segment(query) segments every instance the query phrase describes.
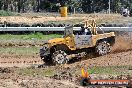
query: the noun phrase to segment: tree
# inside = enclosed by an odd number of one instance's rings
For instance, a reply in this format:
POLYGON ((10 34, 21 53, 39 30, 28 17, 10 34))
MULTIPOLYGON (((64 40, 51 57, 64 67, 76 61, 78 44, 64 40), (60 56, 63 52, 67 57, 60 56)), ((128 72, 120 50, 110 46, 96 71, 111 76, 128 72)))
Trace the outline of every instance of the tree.
POLYGON ((2 0, 0 0, 0 11, 2 8, 3 4, 2 0))
POLYGON ((111 3, 111 11, 114 12, 118 12, 119 10, 119 6, 120 0, 112 0, 111 3))
POLYGON ((18 13, 22 12, 21 11, 21 6, 22 8, 21 4, 21 0, 18 0, 17 6, 18 8, 18 13))
MULTIPOLYGON (((20 12, 18 13, 22 12, 26 12, 30 10, 37 12, 44 11, 49 11, 53 10, 57 12, 58 12, 59 6, 57 8, 56 4, 59 3, 62 5, 60 6, 65 6, 65 5, 70 9, 68 10, 72 12, 72 9, 75 8, 82 8, 83 12, 90 13, 103 11, 101 10, 108 10, 108 5, 109 7, 108 2, 110 0, 0 0, 0 10, 13 11, 20 12)), ((119 12, 122 6, 123 7, 127 7, 132 8, 132 0, 111 0, 111 11, 114 12, 119 12)))
POLYGON ((4 10, 7 11, 8 11, 8 0, 4 0, 4 10))
POLYGON ((37 0, 37 10, 35 11, 39 12, 40 10, 40 0, 37 0))
POLYGON ((92 12, 91 7, 91 3, 92 5, 93 0, 82 0, 81 3, 82 3, 82 7, 83 11, 87 13, 91 13, 92 12))

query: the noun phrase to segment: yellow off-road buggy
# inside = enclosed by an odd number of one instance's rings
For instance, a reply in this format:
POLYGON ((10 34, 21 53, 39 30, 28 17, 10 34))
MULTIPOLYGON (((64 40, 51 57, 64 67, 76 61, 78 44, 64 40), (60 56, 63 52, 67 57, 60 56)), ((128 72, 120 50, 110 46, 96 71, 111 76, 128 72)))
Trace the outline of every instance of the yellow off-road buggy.
POLYGON ((96 24, 94 20, 90 21, 92 22, 87 21, 85 22, 85 26, 81 28, 84 30, 80 32, 84 32, 82 34, 78 33, 74 34, 73 31, 73 27, 66 27, 64 33, 64 37, 62 38, 58 38, 52 39, 45 43, 42 49, 40 49, 40 56, 42 60, 46 63, 60 64, 64 64, 68 62, 70 60, 76 57, 81 57, 85 56, 88 52, 87 51, 88 49, 92 49, 92 50, 95 54, 96 55, 100 56, 101 55, 105 55, 110 52, 111 47, 115 42, 115 36, 114 32, 106 33, 105 33, 102 31, 98 32, 96 29, 96 24), (89 24, 90 23, 92 24, 89 24))

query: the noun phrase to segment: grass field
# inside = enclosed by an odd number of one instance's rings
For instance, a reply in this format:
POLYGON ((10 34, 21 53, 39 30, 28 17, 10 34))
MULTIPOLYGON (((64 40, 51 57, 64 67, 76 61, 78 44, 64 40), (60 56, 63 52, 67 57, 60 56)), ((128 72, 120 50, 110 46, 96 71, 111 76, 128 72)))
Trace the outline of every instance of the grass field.
POLYGON ((113 66, 103 67, 99 67, 99 66, 93 69, 87 71, 93 71, 91 73, 103 75, 103 74, 108 75, 128 75, 128 74, 132 75, 132 71, 130 70, 132 67, 132 66, 113 66))
MULTIPOLYGON (((131 75, 132 77, 132 71, 130 69, 132 66, 111 66, 103 67, 97 66, 99 67, 89 69, 87 70, 91 76, 91 74, 105 75, 109 76, 109 75, 113 76, 120 75, 131 75)), ((59 70, 54 70, 57 69, 53 67, 50 67, 46 68, 40 68, 36 69, 32 68, 25 68, 27 69, 23 68, 17 69, 17 73, 24 75, 33 76, 33 75, 44 76, 49 76, 49 77, 54 75, 57 74, 58 74, 59 70)), ((74 70, 69 72, 73 75, 81 75, 81 70, 77 68, 74 72, 74 70)))
POLYGON ((43 42, 46 41, 50 39, 62 37, 62 35, 60 34, 54 34, 44 35, 41 33, 35 33, 31 34, 26 34, 18 35, 4 34, 0 35, 0 46, 4 47, 17 46, 26 46, 24 47, 31 46, 41 46, 45 43, 43 42))
POLYGON ((18 16, 20 15, 9 11, 0 10, 0 16, 18 16))
POLYGON ((53 38, 61 37, 63 35, 59 34, 56 34, 44 35, 41 33, 33 33, 31 34, 25 34, 17 35, 5 34, 1 34, 0 36, 0 40, 6 40, 4 41, 11 40, 13 41, 14 40, 47 40, 53 38))
POLYGON ((43 41, 45 41, 49 39, 61 37, 63 35, 56 34, 44 35, 41 33, 35 33, 33 34, 18 35, 4 34, 0 35, 0 43, 1 41, 0 46, 1 44, 0 50, 0 54, 3 55, 10 55, 8 54, 15 55, 37 55, 39 51, 39 50, 42 46, 40 45, 39 47, 34 46, 40 44, 41 43, 42 45, 43 41), (17 45, 19 46, 14 46, 17 45), (19 47, 22 46, 24 47, 19 47), (33 46, 31 45, 35 45, 33 46))

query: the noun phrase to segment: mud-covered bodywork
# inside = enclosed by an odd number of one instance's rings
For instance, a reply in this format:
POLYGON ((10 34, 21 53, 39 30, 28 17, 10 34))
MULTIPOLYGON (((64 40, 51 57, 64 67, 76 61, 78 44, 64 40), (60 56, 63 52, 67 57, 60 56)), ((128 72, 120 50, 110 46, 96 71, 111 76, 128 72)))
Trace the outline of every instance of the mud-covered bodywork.
POLYGON ((40 56, 42 59, 45 55, 46 56, 50 54, 50 48, 48 44, 47 43, 43 46, 44 47, 40 49, 40 56))

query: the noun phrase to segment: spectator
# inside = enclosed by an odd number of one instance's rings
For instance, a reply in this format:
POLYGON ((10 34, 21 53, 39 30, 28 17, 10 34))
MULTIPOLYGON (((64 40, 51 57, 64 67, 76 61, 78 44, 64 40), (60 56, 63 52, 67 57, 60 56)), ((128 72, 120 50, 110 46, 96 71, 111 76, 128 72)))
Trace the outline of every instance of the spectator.
POLYGON ((126 17, 130 14, 129 13, 128 7, 126 8, 124 8, 122 12, 122 15, 126 17))
POLYGON ((91 33, 90 29, 89 28, 81 27, 81 35, 90 35, 91 33))

